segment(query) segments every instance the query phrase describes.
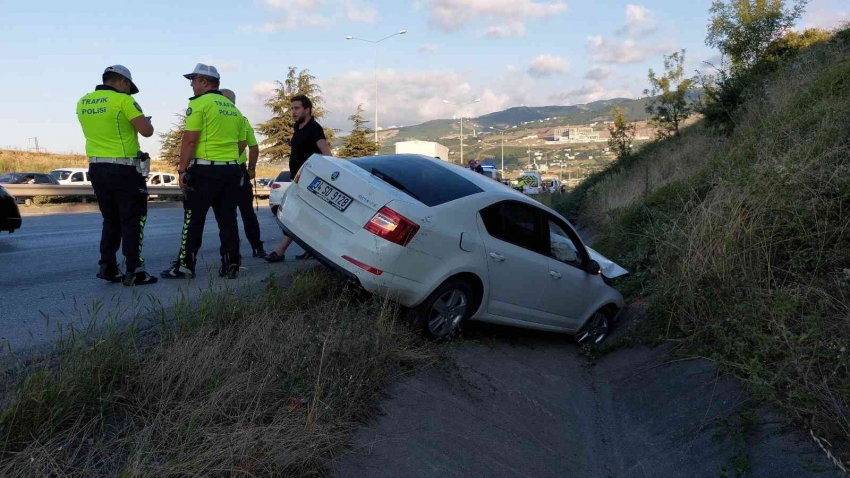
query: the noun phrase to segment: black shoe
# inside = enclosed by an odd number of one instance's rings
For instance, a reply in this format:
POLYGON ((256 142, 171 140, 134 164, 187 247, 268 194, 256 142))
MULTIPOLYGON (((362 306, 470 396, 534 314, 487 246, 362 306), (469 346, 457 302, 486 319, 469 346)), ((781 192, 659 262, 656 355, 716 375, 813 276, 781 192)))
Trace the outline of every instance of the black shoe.
POLYGON ((285 260, 285 254, 281 254, 279 255, 276 251, 272 251, 271 253, 267 254, 264 258, 266 262, 281 262, 285 260))
POLYGON ((96 275, 97 278, 105 280, 109 282, 117 283, 122 281, 124 277, 117 265, 113 263, 111 264, 100 264, 99 272, 96 275))
POLYGON ((143 270, 138 272, 130 273, 124 276, 123 283, 125 286, 129 286, 144 285, 154 284, 158 282, 157 278, 152 276, 143 270))
POLYGON ((160 277, 167 279, 191 279, 195 277, 195 275, 193 271, 187 267, 180 265, 179 261, 173 261, 169 269, 165 270, 160 273, 160 277))
POLYGON ((226 277, 229 279, 237 279, 240 267, 240 266, 236 264, 231 264, 227 266, 222 265, 219 270, 219 277, 226 277))
POLYGON ((314 257, 311 253, 307 252, 303 252, 305 253, 296 256, 296 259, 299 260, 306 260, 314 258, 314 257))
POLYGON ((266 255, 269 255, 265 252, 263 248, 261 248, 253 250, 253 257, 262 259, 268 256, 266 255))

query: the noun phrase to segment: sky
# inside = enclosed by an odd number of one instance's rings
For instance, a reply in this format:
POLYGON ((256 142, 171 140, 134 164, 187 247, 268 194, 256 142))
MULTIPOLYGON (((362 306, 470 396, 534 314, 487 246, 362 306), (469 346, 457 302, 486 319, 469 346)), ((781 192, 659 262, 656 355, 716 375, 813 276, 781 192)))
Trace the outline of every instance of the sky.
MULTIPOLYGON (((720 56, 704 44, 710 0, 669 1, 555 0, 213 0, 206 1, 132 0, 109 2, 98 0, 0 0, 0 81, 4 94, 0 126, 0 148, 30 149, 36 136, 40 147, 56 153, 83 153, 85 142, 75 115, 76 101, 99 84, 103 68, 118 63, 129 68, 140 91, 135 97, 160 133, 171 129, 176 113, 184 111, 193 92, 184 77, 199 61, 217 66, 222 76, 222 86, 237 92, 237 106, 255 125, 270 116, 263 103, 278 80, 283 80, 289 66, 310 70, 322 87, 328 112, 323 125, 348 131, 348 118, 361 103, 372 127, 375 108, 375 73, 377 67, 379 127, 404 126, 440 118, 477 116, 515 106, 569 105, 619 97, 639 97, 647 86, 647 69, 662 70, 663 55, 686 48, 688 72, 704 67, 704 61, 717 62, 720 56), (346 35, 376 41, 404 29, 406 34, 393 36, 378 44, 346 40, 346 35), (457 106, 478 99, 479 103, 457 106)), ((834 27, 850 20, 850 4, 844 0, 811 0, 799 27, 834 27)), ((157 137, 142 140, 142 149, 158 155, 157 137)))

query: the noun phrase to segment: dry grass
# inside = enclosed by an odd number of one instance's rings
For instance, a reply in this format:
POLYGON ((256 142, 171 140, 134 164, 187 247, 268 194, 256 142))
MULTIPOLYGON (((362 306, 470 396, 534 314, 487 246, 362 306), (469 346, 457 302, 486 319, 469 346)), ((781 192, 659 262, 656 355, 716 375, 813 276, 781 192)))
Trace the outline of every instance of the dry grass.
POLYGON ((206 297, 197 310, 179 306, 175 320, 164 321, 157 334, 113 333, 87 346, 65 348, 58 362, 40 364, 21 377, 12 402, 0 419, 0 477, 45 476, 296 476, 324 472, 325 463, 345 446, 354 427, 366 417, 384 385, 411 364, 434 359, 437 353, 394 320, 395 310, 388 302, 358 302, 345 286, 323 270, 299 273, 288 290, 271 280, 257 299, 219 293, 206 297))
MULTIPOLYGON (((0 150, 0 174, 8 172, 42 172, 47 173, 56 169, 68 167, 88 167, 87 157, 80 155, 65 155, 49 153, 35 153, 26 151, 8 150, 0 150)), ((276 177, 283 167, 261 163, 257 165, 257 177, 276 177)), ((153 160, 151 166, 151 171, 168 172, 176 169, 162 161, 153 160)))
POLYGON ((834 454, 850 462, 850 130, 850 34, 818 46, 783 67, 761 90, 752 92, 734 133, 719 146, 700 129, 633 162, 632 167, 590 189, 597 197, 586 201, 582 216, 604 221, 595 246, 624 265, 634 273, 624 286, 630 293, 648 296, 651 333, 658 339, 674 338, 688 352, 712 357, 725 371, 741 378, 756 397, 776 407, 835 446, 834 454), (647 172, 661 185, 642 195, 639 187, 647 172), (664 170, 675 172, 665 181, 664 170))

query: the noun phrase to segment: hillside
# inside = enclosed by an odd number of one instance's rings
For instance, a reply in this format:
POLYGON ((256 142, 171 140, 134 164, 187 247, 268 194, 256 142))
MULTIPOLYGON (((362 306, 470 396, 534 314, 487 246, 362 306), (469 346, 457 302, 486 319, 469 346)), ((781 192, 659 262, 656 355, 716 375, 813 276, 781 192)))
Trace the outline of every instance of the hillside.
MULTIPOLYGON (((614 99, 596 101, 588 104, 565 106, 515 107, 474 118, 464 119, 464 128, 475 126, 479 129, 485 129, 490 127, 505 128, 516 126, 521 129, 535 130, 546 126, 569 124, 574 125, 588 124, 592 122, 611 120, 611 110, 615 105, 621 107, 629 121, 645 121, 649 119, 645 111, 649 98, 636 99, 616 98, 614 99), (535 122, 534 124, 522 125, 528 122, 535 122)), ((386 140, 389 144, 410 139, 429 140, 435 141, 445 136, 459 133, 459 119, 439 119, 429 121, 421 124, 388 130, 383 133, 393 135, 386 140)), ((688 95, 693 102, 702 96, 697 90, 688 95)))
POLYGON ((850 462, 850 191, 850 37, 846 28, 830 39, 753 68, 742 76, 748 83, 729 119, 725 135, 702 121, 686 129, 678 139, 652 143, 633 156, 618 160, 554 205, 573 220, 596 231, 594 247, 632 272, 619 286, 633 300, 639 300, 646 306, 647 320, 630 328, 621 344, 640 342, 675 344, 682 357, 705 357, 717 363, 722 372, 739 377, 758 400, 784 412, 786 417, 803 429, 827 440, 835 456, 850 462))

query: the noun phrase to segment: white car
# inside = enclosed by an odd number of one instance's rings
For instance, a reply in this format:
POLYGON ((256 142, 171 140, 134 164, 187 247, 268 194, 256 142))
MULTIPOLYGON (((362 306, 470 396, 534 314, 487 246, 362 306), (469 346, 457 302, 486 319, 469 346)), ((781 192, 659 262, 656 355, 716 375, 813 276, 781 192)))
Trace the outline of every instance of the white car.
POLYGON ((51 171, 50 175, 60 183, 58 184, 67 185, 91 185, 91 182, 87 168, 70 167, 72 168, 62 168, 51 171))
POLYGON ((276 215, 281 204, 285 192, 289 187, 292 180, 290 172, 291 171, 285 170, 280 172, 276 178, 269 184, 270 191, 269 196, 269 204, 272 214, 276 215))
POLYGON ((179 186, 178 182, 178 178, 175 174, 171 173, 159 172, 150 172, 147 177, 146 181, 149 186, 179 186))
POLYGON ((414 324, 435 339, 449 338, 465 320, 472 319, 528 328, 575 334, 579 342, 600 342, 623 307, 623 297, 605 281, 628 272, 584 245, 572 226, 560 215, 523 194, 475 172, 435 159, 418 155, 369 156, 348 161, 314 154, 305 164, 284 197, 276 219, 283 232, 324 263, 354 279, 368 292, 386 296, 411 309, 414 324))

